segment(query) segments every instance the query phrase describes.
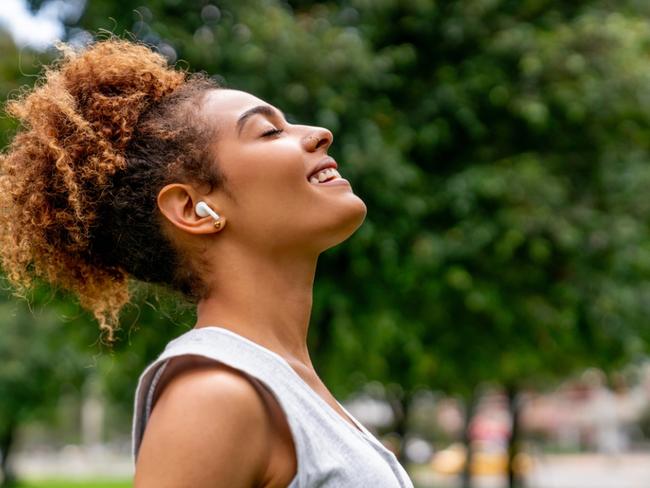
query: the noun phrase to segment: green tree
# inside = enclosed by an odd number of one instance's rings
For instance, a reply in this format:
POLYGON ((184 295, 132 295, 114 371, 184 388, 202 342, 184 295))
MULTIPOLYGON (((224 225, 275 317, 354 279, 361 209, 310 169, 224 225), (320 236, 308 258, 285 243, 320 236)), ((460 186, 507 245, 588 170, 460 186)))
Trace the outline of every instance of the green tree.
POLYGON ((0 444, 2 480, 1 486, 13 486, 16 478, 8 463, 19 426, 34 420, 53 420, 58 402, 64 391, 79 391, 93 362, 87 349, 85 355, 78 341, 72 340, 80 331, 70 330, 78 325, 63 321, 61 315, 62 310, 43 303, 51 294, 41 289, 41 297, 32 300, 33 309, 24 301, 8 300, 5 295, 0 302, 0 356, 2 360, 0 371, 0 444))

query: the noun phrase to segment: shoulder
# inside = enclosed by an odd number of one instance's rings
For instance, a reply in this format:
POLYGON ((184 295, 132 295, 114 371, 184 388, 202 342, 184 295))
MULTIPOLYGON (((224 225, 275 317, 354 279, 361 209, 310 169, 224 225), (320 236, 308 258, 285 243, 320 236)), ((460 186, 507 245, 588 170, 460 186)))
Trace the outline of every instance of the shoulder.
POLYGON ((257 486, 264 475, 272 439, 272 429, 264 402, 253 384, 243 373, 222 364, 214 362, 179 371, 169 379, 159 397, 152 412, 144 434, 136 465, 135 488, 161 487, 187 488, 248 487, 257 486))

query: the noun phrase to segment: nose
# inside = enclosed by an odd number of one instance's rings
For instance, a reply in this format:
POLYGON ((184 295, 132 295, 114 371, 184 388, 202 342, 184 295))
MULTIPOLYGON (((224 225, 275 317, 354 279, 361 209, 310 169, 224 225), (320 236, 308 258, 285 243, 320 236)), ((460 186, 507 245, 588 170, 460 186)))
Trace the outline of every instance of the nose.
POLYGON ((303 140, 303 144, 306 150, 310 152, 314 152, 321 148, 325 151, 332 144, 333 140, 333 134, 328 129, 324 128, 317 128, 319 129, 310 132, 303 140))

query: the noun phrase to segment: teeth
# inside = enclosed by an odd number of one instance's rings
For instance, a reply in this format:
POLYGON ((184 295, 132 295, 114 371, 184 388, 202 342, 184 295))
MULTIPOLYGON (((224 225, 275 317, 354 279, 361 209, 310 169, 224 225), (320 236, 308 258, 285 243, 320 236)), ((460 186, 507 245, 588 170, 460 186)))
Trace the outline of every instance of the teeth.
POLYGON ((334 177, 334 178, 341 177, 337 170, 333 168, 327 168, 320 171, 314 175, 309 178, 310 183, 317 184, 334 177))

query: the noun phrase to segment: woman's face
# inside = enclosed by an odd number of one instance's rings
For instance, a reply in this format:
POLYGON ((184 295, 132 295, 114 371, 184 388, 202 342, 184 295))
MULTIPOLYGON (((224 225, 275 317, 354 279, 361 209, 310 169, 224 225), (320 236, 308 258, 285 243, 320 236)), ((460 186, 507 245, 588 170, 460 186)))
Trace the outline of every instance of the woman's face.
MULTIPOLYGON (((236 90, 218 89, 209 92, 204 100, 203 113, 209 123, 216 123, 217 137, 214 147, 216 163, 227 180, 226 184, 234 200, 222 191, 217 190, 206 199, 227 219, 226 231, 234 238, 261 249, 276 251, 288 250, 312 253, 319 253, 345 240, 362 224, 367 212, 366 204, 353 192, 349 183, 341 179, 326 183, 309 182, 308 177, 320 163, 334 161, 326 154, 333 139, 331 132, 324 128, 288 123, 279 110, 251 94, 236 90)), ((344 171, 338 168, 339 173, 345 178, 344 171)))

